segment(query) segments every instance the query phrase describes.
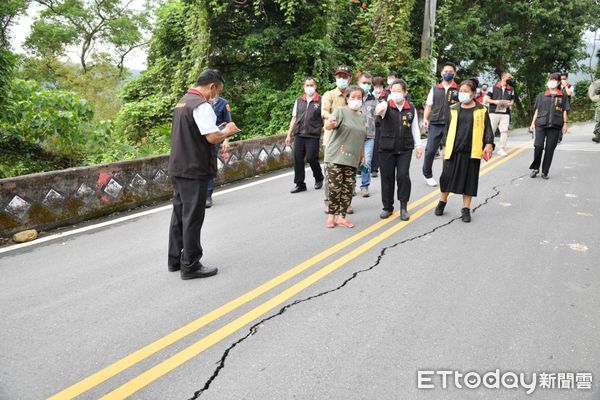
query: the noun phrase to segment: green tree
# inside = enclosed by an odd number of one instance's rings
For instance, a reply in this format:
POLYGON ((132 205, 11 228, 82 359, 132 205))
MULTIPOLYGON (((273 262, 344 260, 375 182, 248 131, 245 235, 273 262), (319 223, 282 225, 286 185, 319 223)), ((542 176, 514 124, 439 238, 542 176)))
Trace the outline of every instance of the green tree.
POLYGON ((89 68, 88 64, 96 46, 100 44, 109 47, 115 65, 123 72, 124 68, 124 59, 133 50, 146 44, 144 34, 149 28, 148 18, 152 9, 151 3, 147 3, 147 7, 142 11, 136 11, 131 8, 131 2, 117 0, 33 0, 44 7, 32 25, 32 30, 26 41, 25 45, 37 55, 43 57, 64 55, 66 47, 75 46, 79 49, 78 56, 81 66, 86 73, 89 68))

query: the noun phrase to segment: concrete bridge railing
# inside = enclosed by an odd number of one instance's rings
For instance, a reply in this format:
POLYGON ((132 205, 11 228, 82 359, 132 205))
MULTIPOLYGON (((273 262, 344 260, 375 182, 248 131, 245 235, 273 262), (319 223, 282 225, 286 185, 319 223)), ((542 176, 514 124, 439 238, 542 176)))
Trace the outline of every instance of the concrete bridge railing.
MULTIPOLYGON (((133 160, 22 176, 0 180, 0 237, 8 237, 17 232, 27 229, 46 230, 79 222, 88 219, 95 218, 142 205, 169 199, 172 194, 171 182, 167 172, 168 155, 133 160)), ((228 159, 219 158, 217 184, 227 183, 293 165, 292 147, 284 145, 285 135, 253 139, 231 143, 228 159)))

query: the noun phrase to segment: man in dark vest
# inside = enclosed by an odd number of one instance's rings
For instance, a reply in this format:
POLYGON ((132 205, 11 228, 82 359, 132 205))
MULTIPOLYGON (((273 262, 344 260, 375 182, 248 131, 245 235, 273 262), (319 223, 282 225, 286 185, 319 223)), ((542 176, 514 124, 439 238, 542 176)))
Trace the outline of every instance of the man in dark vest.
POLYGON ((319 161, 320 138, 323 130, 323 121, 321 117, 321 100, 319 95, 316 91, 317 87, 316 81, 311 77, 306 77, 304 84, 304 95, 297 98, 292 113, 292 117, 285 142, 287 146, 294 140, 294 179, 295 187, 290 193, 297 193, 307 190, 305 182, 305 157, 311 167, 315 181, 314 188, 318 190, 322 188, 324 177, 319 161))
POLYGON ((501 74, 501 80, 495 85, 490 88, 483 99, 483 103, 488 105, 491 128, 494 133, 499 128, 501 138, 500 145, 497 150, 497 154, 501 156, 507 156, 506 149, 510 119, 511 108, 514 104, 515 95, 515 91, 512 85, 512 75, 509 71, 501 74))
POLYGON ((185 280, 211 276, 217 274, 217 268, 204 267, 200 262, 203 252, 200 242, 202 225, 204 220, 208 185, 209 180, 217 174, 217 153, 214 145, 236 134, 240 129, 231 121, 220 130, 216 124, 217 118, 209 102, 223 92, 224 80, 217 70, 207 69, 200 74, 194 86, 179 101, 175 107, 173 115, 171 146, 168 170, 173 182, 173 210, 170 224, 168 266, 169 271, 181 271, 181 278, 185 280))
POLYGON ((443 67, 441 73, 442 81, 431 89, 427 98, 424 113, 423 127, 428 130, 427 142, 422 170, 427 184, 433 187, 438 184, 433 177, 432 167, 436 152, 438 149, 445 130, 445 126, 449 116, 449 106, 458 103, 458 87, 454 79, 456 75, 456 67, 454 63, 450 62, 446 62, 443 67))

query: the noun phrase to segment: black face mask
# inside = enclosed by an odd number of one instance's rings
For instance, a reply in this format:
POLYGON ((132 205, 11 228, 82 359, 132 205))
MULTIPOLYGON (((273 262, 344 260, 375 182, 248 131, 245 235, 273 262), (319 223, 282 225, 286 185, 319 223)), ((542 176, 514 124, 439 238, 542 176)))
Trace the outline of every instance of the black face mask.
POLYGON ((508 81, 507 79, 507 84, 514 87, 514 81, 513 79, 509 79, 508 81))

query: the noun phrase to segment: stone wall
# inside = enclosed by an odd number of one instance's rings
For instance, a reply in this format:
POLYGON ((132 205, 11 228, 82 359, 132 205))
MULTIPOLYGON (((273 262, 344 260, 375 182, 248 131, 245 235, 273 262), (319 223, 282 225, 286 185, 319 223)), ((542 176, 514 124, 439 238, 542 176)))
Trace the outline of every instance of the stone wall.
MULTIPOLYGON (((167 171, 168 155, 165 155, 109 164, 75 168, 44 173, 27 175, 0 180, 0 237, 10 237, 13 233, 26 229, 46 230, 70 224, 170 198, 172 191, 171 183, 167 171)), ((216 184, 227 183, 293 165, 292 148, 284 144, 285 136, 280 135, 231 143, 228 157, 223 158, 221 154, 218 163, 219 170, 216 184)))

